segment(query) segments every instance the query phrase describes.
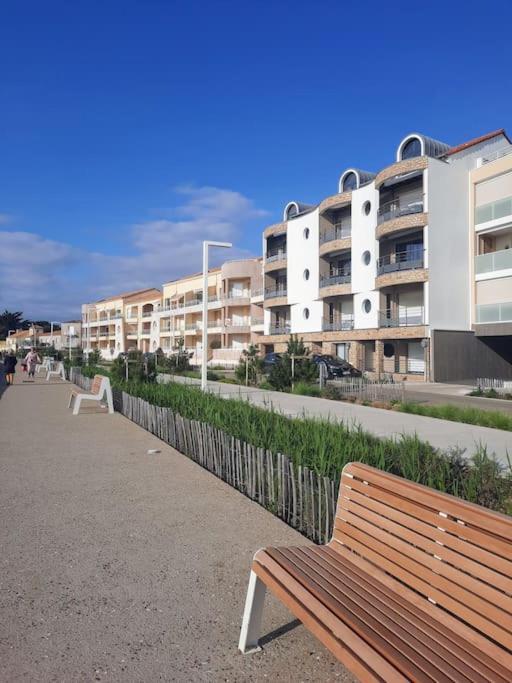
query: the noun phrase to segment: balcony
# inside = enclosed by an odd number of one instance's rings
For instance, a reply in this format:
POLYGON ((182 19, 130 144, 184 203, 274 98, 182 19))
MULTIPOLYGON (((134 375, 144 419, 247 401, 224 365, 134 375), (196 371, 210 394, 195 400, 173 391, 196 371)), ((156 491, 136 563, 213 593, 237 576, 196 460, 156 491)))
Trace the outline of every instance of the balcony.
POLYGON ((330 242, 339 240, 348 239, 351 237, 351 220, 339 222, 333 225, 333 227, 322 232, 321 232, 319 240, 321 245, 330 242))
POLYGON ((329 275, 321 275, 320 277, 319 284, 320 288, 329 287, 338 285, 349 284, 351 281, 351 273, 350 269, 340 269, 334 268, 329 275))
POLYGON ((269 299, 287 297, 287 289, 285 288, 280 288, 276 289, 266 289, 265 292, 265 299, 269 299))
POLYGON ((512 216, 512 197, 508 197, 475 208, 475 225, 496 221, 512 216))
POLYGON ((512 302, 507 302, 503 303, 476 305, 476 322, 480 324, 493 323, 512 323, 512 302))
POLYGON ((143 312, 142 313, 142 317, 145 318, 151 317, 153 315, 153 311, 145 311, 143 312))
POLYGON ((384 222, 413 214, 422 213, 424 209, 424 205, 423 196, 421 195, 411 201, 403 202, 399 198, 386 203, 379 207, 378 211, 377 220, 378 225, 384 222))
POLYGON ((271 324, 269 331, 270 335, 289 335, 291 332, 291 326, 289 322, 284 323, 279 323, 271 324))
POLYGON ((507 156, 512 153, 512 146, 509 146, 492 153, 481 159, 481 166, 501 158, 507 156))
POLYGON ((224 295, 223 300, 224 305, 244 305, 250 303, 251 292, 248 288, 244 290, 234 290, 229 292, 224 295))
POLYGON ((424 252, 423 245, 419 245, 417 250, 416 248, 403 252, 396 252, 380 257, 377 261, 377 276, 399 271, 406 270, 422 269, 424 266, 424 252))
POLYGON ((352 330, 354 326, 354 321, 353 316, 331 316, 322 320, 322 331, 339 331, 352 330))
POLYGON ((384 328, 391 328, 415 326, 419 326, 424 324, 424 310, 423 306, 411 306, 409 307, 399 307, 398 310, 393 311, 389 309, 383 311, 379 311, 379 327, 384 328))
POLYGON ((280 248, 276 249, 272 249, 267 252, 265 259, 267 264, 273 262, 282 260, 286 260, 287 254, 286 248, 280 248))
POLYGON ((512 248, 475 256, 475 275, 483 274, 512 269, 512 248))

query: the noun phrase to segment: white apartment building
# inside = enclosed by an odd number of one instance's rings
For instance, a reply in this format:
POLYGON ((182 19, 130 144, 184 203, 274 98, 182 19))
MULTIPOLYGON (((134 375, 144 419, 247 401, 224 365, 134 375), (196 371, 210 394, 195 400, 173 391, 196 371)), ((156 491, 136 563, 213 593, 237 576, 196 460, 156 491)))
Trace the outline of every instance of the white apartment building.
MULTIPOLYGON (((191 364, 200 364, 202 356, 202 310, 203 281, 202 272, 163 284, 162 290, 148 289, 125 293, 82 306, 83 347, 86 352, 98 349, 104 358, 113 359, 120 353, 135 349, 145 352, 154 352, 160 349, 167 354, 175 353, 181 345, 191 354, 191 364)), ((252 343, 256 343, 263 332, 263 298, 262 259, 257 258, 225 262, 221 267, 210 270, 208 276, 208 358, 210 365, 232 366, 237 364, 241 354, 252 343)))
POLYGON ((290 333, 297 333, 312 349, 341 356, 366 372, 449 382, 481 376, 512 376, 510 351, 512 284, 508 248, 512 226, 510 155, 512 145, 503 129, 454 147, 414 132, 399 141, 394 162, 376 173, 348 167, 340 176, 336 193, 313 206, 291 200, 285 207, 282 222, 266 228, 263 235, 264 271, 264 333, 260 341, 265 351, 284 350, 290 333), (500 343, 489 343, 494 335, 502 338, 500 343), (481 239, 485 231, 489 234, 488 240, 481 239))

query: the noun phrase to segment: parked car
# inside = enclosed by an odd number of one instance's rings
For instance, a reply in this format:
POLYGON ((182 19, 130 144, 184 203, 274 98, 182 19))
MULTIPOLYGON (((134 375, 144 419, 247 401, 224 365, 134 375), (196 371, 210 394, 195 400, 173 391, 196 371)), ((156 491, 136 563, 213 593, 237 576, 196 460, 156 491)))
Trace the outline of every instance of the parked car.
POLYGON ((263 368, 265 373, 268 373, 272 368, 281 358, 281 354, 273 352, 270 352, 265 355, 263 359, 263 368))
POLYGON ((318 365, 323 364, 325 368, 327 378, 329 379, 345 377, 361 377, 363 373, 345 360, 326 354, 314 354, 311 358, 314 363, 318 365))

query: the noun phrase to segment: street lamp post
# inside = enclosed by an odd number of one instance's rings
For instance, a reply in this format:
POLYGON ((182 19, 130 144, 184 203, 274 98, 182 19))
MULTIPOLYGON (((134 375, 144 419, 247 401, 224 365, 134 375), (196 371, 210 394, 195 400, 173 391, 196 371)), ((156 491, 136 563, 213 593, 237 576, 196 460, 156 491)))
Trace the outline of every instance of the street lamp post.
POLYGON ((209 247, 229 248, 233 247, 231 243, 211 241, 203 241, 203 300, 202 323, 203 330, 202 339, 202 358, 201 387, 204 392, 207 388, 207 360, 208 324, 207 320, 208 316, 208 261, 209 247))

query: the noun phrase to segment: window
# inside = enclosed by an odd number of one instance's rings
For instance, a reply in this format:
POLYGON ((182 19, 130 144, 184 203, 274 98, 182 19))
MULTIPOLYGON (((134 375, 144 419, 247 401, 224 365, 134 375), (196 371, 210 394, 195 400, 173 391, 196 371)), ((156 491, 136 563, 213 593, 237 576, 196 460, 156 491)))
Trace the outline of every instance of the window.
POLYGON ((383 351, 384 357, 389 358, 393 357, 395 353, 394 345, 391 343, 384 343, 384 347, 383 351))
POLYGON ((306 321, 309 317, 310 313, 308 308, 304 308, 303 311, 303 316, 306 321))
POLYGON ((303 273, 303 277, 305 281, 309 280, 310 274, 310 273, 309 269, 305 269, 303 273))
POLYGON ((362 256, 362 260, 364 264, 364 265, 368 266, 370 263, 371 259, 371 255, 369 251, 367 250, 363 252, 362 256))
POLYGON ((297 208, 295 204, 292 204, 288 207, 287 212, 287 219, 291 219, 297 216, 298 213, 297 208))
POLYGON ((371 303, 369 299, 365 299, 362 303, 362 308, 363 312, 367 313, 367 314, 371 312, 372 307, 371 303))
POLYGON ((412 138, 403 146, 401 154, 401 159, 404 160, 416 157, 421 156, 421 145, 420 141, 416 138, 412 138))
POLYGON ((363 205, 362 210, 364 214, 364 215, 368 216, 371 210, 371 205, 370 201, 366 201, 363 205))
POLYGON ((310 233, 310 229, 306 227, 303 232, 304 239, 307 240, 309 237, 310 233))
POLYGON ((344 177, 342 191, 344 192, 351 191, 357 188, 357 177, 355 173, 351 172, 344 177))

